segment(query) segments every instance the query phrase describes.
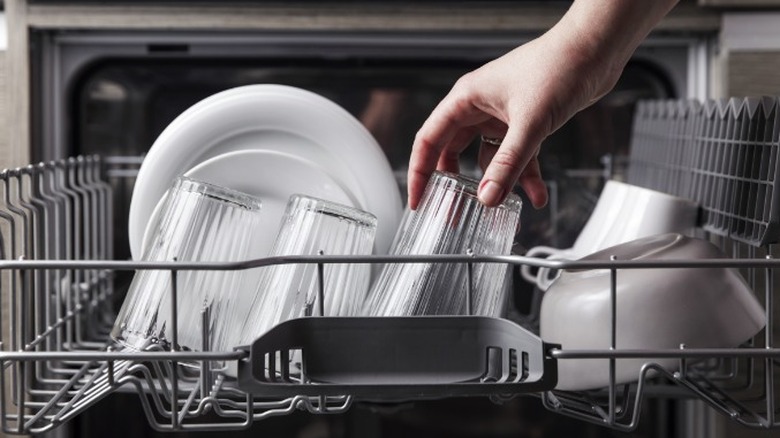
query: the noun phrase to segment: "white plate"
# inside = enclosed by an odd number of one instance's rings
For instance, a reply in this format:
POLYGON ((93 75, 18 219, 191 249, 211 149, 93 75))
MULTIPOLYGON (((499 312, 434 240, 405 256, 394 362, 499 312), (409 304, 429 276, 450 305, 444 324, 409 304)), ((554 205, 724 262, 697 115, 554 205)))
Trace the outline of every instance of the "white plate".
MULTIPOLYGON (((226 153, 203 162, 186 172, 185 176, 201 181, 240 191, 258 197, 262 203, 262 218, 260 228, 266 232, 256 233, 250 258, 266 257, 270 252, 289 198, 292 194, 303 194, 353 207, 358 205, 355 196, 339 182, 316 164, 299 156, 283 152, 259 150, 247 150, 226 153)), ((163 203, 162 198, 154 210, 144 233, 144 242, 148 241, 149 234, 153 229, 163 203)))
POLYGON ((136 260, 140 255, 145 229, 155 207, 174 179, 200 163, 224 153, 242 150, 261 150, 284 151, 316 163, 353 194, 360 208, 374 214, 378 220, 376 247, 378 253, 387 253, 402 212, 400 193, 387 159, 374 138, 359 122, 340 106, 321 96, 301 89, 280 85, 262 84, 239 87, 216 94, 192 106, 178 117, 163 131, 149 151, 137 176, 130 208, 128 231, 132 256, 136 260))

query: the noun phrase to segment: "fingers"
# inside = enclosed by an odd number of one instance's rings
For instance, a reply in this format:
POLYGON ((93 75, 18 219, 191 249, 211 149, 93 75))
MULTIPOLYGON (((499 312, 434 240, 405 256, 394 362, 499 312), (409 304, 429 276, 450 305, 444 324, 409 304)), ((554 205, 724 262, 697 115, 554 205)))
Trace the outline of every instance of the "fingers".
POLYGON ((474 135, 474 130, 465 128, 456 130, 454 135, 446 135, 437 140, 428 140, 419 133, 413 146, 408 173, 408 202, 411 209, 416 209, 431 175, 435 169, 456 173, 460 173, 458 160, 461 151, 466 148, 474 135))
POLYGON ((482 142, 479 154, 479 163, 481 168, 485 169, 485 174, 478 189, 478 196, 481 202, 488 206, 495 206, 501 203, 517 182, 521 185, 535 209, 546 205, 548 195, 546 187, 542 179, 539 164, 536 155, 543 137, 540 129, 519 129, 515 124, 507 130, 506 125, 494 118, 477 126, 457 126, 450 134, 440 133, 437 141, 427 140, 425 129, 421 129, 417 136, 410 161, 408 194, 410 208, 416 209, 429 178, 435 169, 458 173, 458 161, 460 154, 478 132, 488 136, 505 137, 500 147, 482 142), (505 131, 506 135, 496 134, 505 131))
POLYGON ((438 164, 441 152, 444 147, 444 141, 442 138, 428 137, 421 130, 417 135, 414 142, 410 159, 408 174, 408 202, 409 206, 412 210, 416 209, 428 180, 438 164))
MULTIPOLYGON (((505 197, 512 189, 515 183, 520 181, 520 176, 535 156, 543 137, 537 133, 541 130, 533 129, 522 129, 518 123, 510 124, 507 134, 487 166, 478 191, 478 196, 481 202, 488 206, 495 206, 502 202, 505 197)), ((526 184, 534 191, 537 203, 532 199, 532 203, 536 206, 538 202, 543 204, 546 197, 546 189, 540 190, 538 184, 532 181, 536 179, 542 180, 537 161, 535 170, 530 170, 526 184), (536 174, 536 178, 530 176, 536 174)))
POLYGON ((459 130, 456 134, 443 149, 440 155, 436 169, 443 171, 455 173, 459 173, 459 159, 461 154, 471 142, 476 134, 476 130, 472 127, 468 127, 459 130))
MULTIPOLYGON (((550 111, 540 111, 545 105, 532 101, 525 105, 520 105, 510 123, 508 111, 487 103, 483 89, 475 89, 471 83, 476 76, 472 74, 463 77, 433 111, 416 135, 410 159, 408 177, 408 202, 411 209, 416 209, 430 176, 435 169, 457 172, 459 155, 477 134, 505 138, 488 163, 483 163, 483 155, 479 156, 486 172, 478 189, 478 197, 485 206, 497 206, 518 182, 529 194, 532 204, 538 206, 546 204, 547 193, 540 174, 537 161, 521 181, 524 170, 535 156, 543 139, 550 131, 550 111)), ((502 101, 501 97, 492 96, 494 100, 502 101)))
POLYGON ((410 159, 408 175, 408 199, 410 208, 416 209, 428 180, 433 172, 439 166, 444 170, 453 169, 457 170, 457 158, 460 153, 468 144, 475 133, 474 126, 492 117, 479 110, 470 103, 468 95, 454 87, 450 93, 434 110, 418 132, 415 138, 410 159))
POLYGON ((519 184, 530 200, 534 208, 538 209, 544 207, 548 201, 548 194, 547 187, 542 177, 538 158, 535 156, 528 164, 518 180, 519 184))
MULTIPOLYGON (((538 158, 535 154, 531 160, 521 173, 516 183, 519 184, 527 196, 534 208, 543 208, 546 204, 548 200, 548 194, 547 187, 542 178, 538 158)), ((482 169, 487 169, 493 158, 498 151, 500 147, 483 142, 480 147, 479 156, 479 164, 482 169)), ((507 193, 513 188, 509 187, 507 193)))

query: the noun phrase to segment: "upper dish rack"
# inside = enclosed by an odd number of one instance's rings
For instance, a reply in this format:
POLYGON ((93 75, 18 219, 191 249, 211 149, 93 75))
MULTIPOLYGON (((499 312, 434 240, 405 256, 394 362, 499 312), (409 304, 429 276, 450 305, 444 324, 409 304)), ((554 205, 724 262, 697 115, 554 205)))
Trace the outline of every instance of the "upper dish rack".
MULTIPOLYGON (((676 395, 698 398, 742 425, 757 428, 778 428, 777 383, 780 355, 775 340, 774 276, 780 265, 768 243, 777 241, 774 189, 777 160, 771 161, 765 175, 755 160, 777 156, 777 103, 761 102, 762 123, 772 123, 773 136, 764 143, 768 155, 752 153, 740 167, 720 158, 714 168, 700 169, 702 174, 733 182, 728 196, 740 196, 739 183, 755 183, 754 179, 730 173, 757 167, 762 178, 754 194, 771 197, 763 209, 728 211, 726 198, 708 205, 704 188, 691 195, 706 207, 701 228, 732 257, 728 259, 669 262, 616 261, 604 262, 549 261, 517 256, 355 257, 328 256, 271 258, 238 263, 155 263, 112 261, 111 190, 104 180, 105 168, 99 157, 81 157, 1 171, 0 246, 5 260, 0 263, 2 307, 0 364, 0 424, 5 433, 43 433, 69 420, 113 392, 128 389, 137 392, 149 423, 157 430, 242 430, 258 420, 303 409, 314 414, 344 412, 356 401, 392 401, 455 396, 486 396, 498 403, 520 394, 536 395, 552 411, 620 430, 636 429, 645 397, 676 395), (114 350, 109 338, 116 273, 141 269, 168 270, 172 277, 172 301, 176 302, 178 271, 200 269, 252 269, 276 263, 372 263, 501 263, 558 269, 581 268, 612 270, 613 300, 620 270, 631 269, 729 266, 739 268, 766 308, 766 330, 738 349, 627 350, 615 349, 576 351, 549 344, 512 321, 481 317, 351 318, 310 317, 280 324, 252 344, 232 351, 210 351, 204 342, 202 352, 153 350, 133 353, 114 350), (583 358, 607 359, 610 368, 620 358, 647 358, 637 382, 584 392, 555 391, 558 361, 583 358), (240 377, 235 381, 218 372, 229 361, 236 362, 240 377), (735 234, 749 220, 759 211, 758 232, 735 234), (679 366, 671 371, 652 362, 658 357, 678 358, 679 366), (303 373, 288 367, 292 356, 301 357, 303 373), (735 219, 717 224, 718 211, 735 219), (198 367, 180 365, 185 361, 198 367)), ((687 177, 680 167, 670 167, 683 152, 672 150, 660 161, 648 150, 670 142, 670 137, 643 142, 642 135, 652 132, 678 133, 662 123, 676 124, 690 140, 697 131, 678 119, 683 102, 645 103, 638 113, 637 125, 658 122, 657 106, 676 110, 653 128, 635 130, 630 177, 634 183, 657 181, 664 171, 678 171, 677 182, 687 177)), ((684 150, 711 147, 677 138, 677 145, 684 150)), ((209 308, 202 313, 204 331, 209 325, 209 308)), ((737 148, 750 143, 734 141, 737 148)), ((678 185, 660 189, 673 192, 678 185)))

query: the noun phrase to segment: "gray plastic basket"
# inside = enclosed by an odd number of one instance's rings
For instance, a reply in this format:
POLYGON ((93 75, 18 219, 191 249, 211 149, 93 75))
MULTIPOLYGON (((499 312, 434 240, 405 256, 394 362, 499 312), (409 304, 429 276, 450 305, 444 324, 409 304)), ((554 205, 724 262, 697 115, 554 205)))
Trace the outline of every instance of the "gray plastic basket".
POLYGON ((702 206, 701 227, 707 231, 756 246, 780 242, 780 208, 776 186, 779 167, 777 157, 780 146, 780 102, 777 97, 752 97, 704 101, 701 105, 695 101, 643 101, 638 105, 634 122, 628 179, 629 183, 691 199, 698 202, 702 206))
POLYGON ((507 320, 474 316, 342 318, 312 317, 287 321, 277 326, 248 346, 249 357, 239 363, 239 387, 243 390, 258 395, 271 397, 349 395, 372 401, 448 397, 453 396, 515 394, 550 390, 557 384, 557 365, 547 352, 555 345, 545 343, 535 335, 507 320))

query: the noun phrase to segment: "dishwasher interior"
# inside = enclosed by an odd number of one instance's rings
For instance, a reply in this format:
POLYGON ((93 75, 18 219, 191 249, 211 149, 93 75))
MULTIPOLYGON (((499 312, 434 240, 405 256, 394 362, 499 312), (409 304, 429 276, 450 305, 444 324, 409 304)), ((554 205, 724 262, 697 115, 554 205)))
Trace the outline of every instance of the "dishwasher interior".
MULTIPOLYGON (((277 261, 265 259, 233 263, 150 263, 115 260, 112 222, 114 196, 106 178, 127 166, 127 159, 89 155, 40 163, 0 173, 3 189, 2 333, 3 337, 0 423, 5 433, 34 434, 56 430, 113 393, 136 393, 146 421, 156 431, 235 431, 275 417, 345 413, 357 405, 392 410, 408 402, 476 396, 501 405, 519 396, 535 398, 546 410, 618 431, 633 432, 642 423, 642 405, 660 398, 699 400, 744 428, 771 429, 779 426, 777 400, 780 351, 776 345, 775 277, 778 265, 773 248, 780 232, 777 180, 780 142, 780 100, 768 97, 708 101, 658 100, 640 102, 636 112, 629 156, 606 158, 604 175, 615 176, 615 166, 625 166, 626 182, 695 200, 701 205, 700 226, 692 233, 716 243, 729 258, 679 261, 663 268, 728 266, 738 268, 765 308, 766 327, 756 337, 738 348, 703 349, 693 348, 630 350, 614 348, 619 331, 612 329, 612 349, 573 350, 541 341, 536 332, 537 305, 518 306, 504 319, 469 316, 397 318, 351 318, 309 317, 280 324, 253 344, 233 351, 181 351, 156 347, 142 352, 113 351, 109 336, 117 299, 121 299, 122 278, 141 268, 170 271, 174 304, 177 296, 176 277, 180 271, 203 269, 253 269, 277 261), (612 370, 610 385, 593 391, 555 391, 558 364, 565 360, 600 359, 612 370), (615 384, 614 365, 621 357, 647 360, 633 384, 615 384), (217 361, 236 361, 239 379, 228 378, 214 369, 217 361), (289 356, 303 352, 307 373, 298 376, 287 367, 289 356), (395 368, 389 367, 382 354, 386 345, 394 345, 395 368), (660 358, 675 358, 679 366, 671 370, 655 363, 660 358), (195 368, 180 365, 195 360, 195 368)), ((606 269, 612 273, 611 287, 615 291, 622 270, 659 268, 645 261, 555 261, 521 256, 476 255, 402 257, 370 256, 354 262, 506 263, 516 270, 525 265, 555 269, 606 269)), ((346 261, 334 256, 293 257, 281 263, 333 263, 346 261)), ((203 309, 203 328, 208 327, 209 309, 203 309)))

